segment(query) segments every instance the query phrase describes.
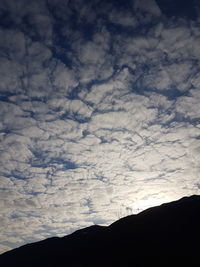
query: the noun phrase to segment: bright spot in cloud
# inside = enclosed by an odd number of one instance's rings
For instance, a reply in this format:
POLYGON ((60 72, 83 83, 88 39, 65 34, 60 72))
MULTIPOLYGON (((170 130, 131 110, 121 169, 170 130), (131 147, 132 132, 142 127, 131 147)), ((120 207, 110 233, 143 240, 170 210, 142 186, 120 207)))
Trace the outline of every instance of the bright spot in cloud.
POLYGON ((142 199, 138 201, 138 202, 133 205, 133 209, 134 213, 138 213, 149 208, 161 205, 162 204, 168 202, 170 202, 169 198, 168 200, 163 198, 164 199, 160 199, 151 197, 147 199, 142 199))

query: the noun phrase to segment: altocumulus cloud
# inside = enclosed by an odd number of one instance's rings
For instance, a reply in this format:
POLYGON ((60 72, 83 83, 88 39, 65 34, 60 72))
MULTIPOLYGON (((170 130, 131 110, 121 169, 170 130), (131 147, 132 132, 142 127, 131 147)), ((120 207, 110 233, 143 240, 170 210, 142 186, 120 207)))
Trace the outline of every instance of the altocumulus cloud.
POLYGON ((28 242, 54 235, 65 235, 79 228, 93 224, 108 224, 122 216, 132 212, 136 212, 149 206, 199 192, 200 184, 199 170, 200 158, 200 58, 199 3, 194 1, 189 5, 183 1, 163 1, 159 0, 111 1, 84 1, 44 0, 26 1, 2 0, 0 4, 0 136, 1 140, 0 167, 0 208, 1 212, 0 237, 0 246, 1 252, 28 242))

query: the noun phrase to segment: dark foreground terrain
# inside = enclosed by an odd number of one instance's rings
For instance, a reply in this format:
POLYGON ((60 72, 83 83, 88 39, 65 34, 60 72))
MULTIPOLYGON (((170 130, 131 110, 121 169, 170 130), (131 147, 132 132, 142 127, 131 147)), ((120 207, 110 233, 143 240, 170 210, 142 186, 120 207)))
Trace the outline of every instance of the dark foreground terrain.
POLYGON ((70 235, 60 238, 56 237, 23 246, 0 255, 0 266, 5 267, 50 267, 54 266, 77 267, 143 267, 158 267, 156 266, 165 267, 195 267, 200 266, 200 196, 195 195, 190 197, 186 197, 179 200, 156 207, 148 209, 136 215, 132 215, 121 219, 106 227, 96 225, 77 231, 70 235))

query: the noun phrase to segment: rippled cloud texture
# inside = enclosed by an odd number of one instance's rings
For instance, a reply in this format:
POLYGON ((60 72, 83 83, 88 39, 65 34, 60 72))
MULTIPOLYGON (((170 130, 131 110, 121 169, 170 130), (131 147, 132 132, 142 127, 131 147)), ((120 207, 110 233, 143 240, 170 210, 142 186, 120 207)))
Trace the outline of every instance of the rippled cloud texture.
POLYGON ((190 6, 183 1, 139 0, 133 1, 33 0, 2 0, 0 4, 0 142, 1 149, 0 163, 0 246, 1 252, 28 242, 32 242, 51 236, 68 234, 76 229, 94 224, 108 224, 127 214, 135 213, 151 205, 173 200, 186 195, 199 194, 200 182, 199 170, 200 162, 200 18, 198 1, 190 1, 190 6))

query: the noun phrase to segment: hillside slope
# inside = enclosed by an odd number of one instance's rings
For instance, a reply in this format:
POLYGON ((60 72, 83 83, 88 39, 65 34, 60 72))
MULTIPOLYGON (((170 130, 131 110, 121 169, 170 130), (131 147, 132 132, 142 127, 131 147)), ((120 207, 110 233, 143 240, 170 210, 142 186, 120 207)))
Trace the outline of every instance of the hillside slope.
POLYGON ((0 266, 7 267, 25 267, 29 266, 46 267, 62 266, 71 267, 130 267, 144 267, 156 266, 163 267, 195 267, 200 266, 200 247, 199 243, 200 237, 200 196, 195 195, 190 197, 185 197, 179 200, 156 207, 148 209, 136 215, 131 215, 121 219, 106 227, 95 225, 75 232, 62 238, 55 237, 23 246, 0 255, 0 266))

